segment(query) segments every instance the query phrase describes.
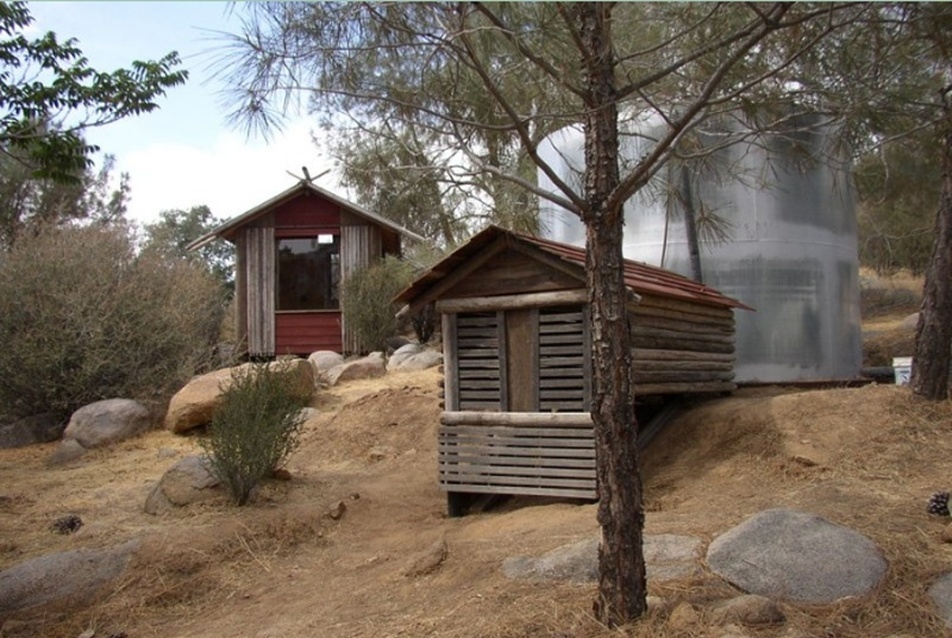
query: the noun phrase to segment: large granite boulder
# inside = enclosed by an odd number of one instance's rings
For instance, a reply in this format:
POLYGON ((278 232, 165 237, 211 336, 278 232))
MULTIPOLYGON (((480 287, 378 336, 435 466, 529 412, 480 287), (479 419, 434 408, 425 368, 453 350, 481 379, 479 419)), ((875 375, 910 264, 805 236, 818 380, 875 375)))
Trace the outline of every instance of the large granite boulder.
POLYGON ((344 357, 339 353, 331 351, 316 351, 309 355, 308 360, 314 369, 316 379, 326 379, 329 371, 336 367, 344 364, 344 357))
POLYGON ((217 498, 223 493, 218 489, 219 481, 213 475, 207 459, 199 456, 189 456, 180 460, 170 467, 152 489, 144 505, 144 512, 154 515, 167 511, 175 507, 217 498))
POLYGON ((952 572, 947 572, 938 578, 929 589, 928 592, 939 613, 939 615, 944 621, 947 628, 952 629, 952 572))
POLYGON ((13 422, 0 425, 0 448, 5 449, 55 441, 61 438, 66 425, 61 418, 52 413, 44 413, 19 419, 13 422))
POLYGON ((330 370, 327 376, 329 384, 333 386, 343 382, 380 377, 386 375, 386 362, 381 352, 374 352, 362 358, 347 362, 330 370))
MULTIPOLYGON (((164 421, 164 427, 174 433, 181 434, 211 422, 216 408, 220 402, 222 392, 228 388, 234 375, 246 371, 251 364, 244 364, 233 368, 227 368, 196 377, 190 381, 172 397, 164 421)), ((286 376, 291 389, 300 397, 306 400, 314 394, 314 368, 308 360, 297 358, 276 360, 268 364, 269 369, 277 371, 286 376)))
MULTIPOLYGON (((516 557, 506 559, 503 564, 503 573, 510 578, 526 578, 536 580, 555 580, 579 583, 598 582, 598 551, 599 539, 595 537, 560 547, 538 558, 516 557)), ((646 565, 647 578, 652 582, 663 582, 692 575, 698 572, 698 560, 701 541, 697 537, 669 534, 645 535, 643 539, 643 549, 646 565)))
POLYGON ((109 585, 116 583, 128 565, 129 561, 140 545, 139 540, 131 540, 117 547, 104 549, 79 549, 45 555, 7 568, 0 572, 0 626, 8 619, 81 608, 93 603, 108 591, 109 585))
POLYGON ((769 597, 811 603, 830 603, 842 598, 867 594, 881 582, 887 570, 887 564, 880 551, 872 541, 859 533, 812 514, 784 509, 773 509, 759 513, 714 540, 708 548, 707 561, 712 571, 746 592, 769 597))
POLYGON ((152 424, 152 418, 147 408, 138 402, 128 399, 108 399, 84 406, 73 413, 62 436, 66 440, 74 440, 86 449, 100 447, 133 437, 149 429, 152 424))
POLYGON ((425 349, 415 344, 408 344, 395 352, 390 358, 387 364, 387 371, 418 371, 427 369, 441 364, 443 360, 442 354, 433 350, 425 349))

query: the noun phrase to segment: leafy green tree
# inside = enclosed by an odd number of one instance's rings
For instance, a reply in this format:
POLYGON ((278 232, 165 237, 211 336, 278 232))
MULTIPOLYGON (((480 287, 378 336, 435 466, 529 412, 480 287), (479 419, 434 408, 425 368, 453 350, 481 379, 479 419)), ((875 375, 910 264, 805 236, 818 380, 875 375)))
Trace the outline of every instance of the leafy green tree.
POLYGON ((881 273, 889 274, 906 268, 918 276, 924 273, 929 263, 933 241, 932 229, 941 183, 940 167, 936 159, 939 154, 936 137, 925 130, 915 135, 891 142, 859 159, 854 172, 859 202, 858 219, 860 263, 881 273))
POLYGON ((0 152, 28 166, 36 177, 69 182, 76 182, 91 163, 90 155, 99 149, 83 140, 82 131, 127 117, 149 112, 158 108, 156 101, 170 88, 183 83, 187 77, 187 71, 175 69, 181 61, 175 51, 156 61, 133 61, 129 69, 119 69, 110 73, 98 71, 90 67, 75 39, 60 40, 52 31, 32 40, 26 35, 34 23, 26 2, 0 2, 0 152))
POLYGON ((223 220, 216 218, 206 205, 194 206, 188 210, 169 210, 161 212, 158 221, 144 225, 145 240, 143 246, 143 250, 156 250, 168 257, 181 259, 203 266, 220 281, 230 294, 234 294, 234 269, 235 249, 233 245, 223 241, 211 242, 196 250, 191 251, 186 249, 189 244, 221 224, 223 220))
POLYGON ((456 162, 461 175, 498 179, 577 215, 586 224, 587 284, 592 322, 593 396, 591 414, 594 421, 600 526, 598 617, 610 626, 629 621, 645 613, 645 571, 642 543, 644 512, 637 452, 627 300, 622 268, 623 205, 678 153, 682 141, 703 122, 743 110, 756 125, 774 123, 781 107, 757 112, 757 104, 788 105, 783 117, 793 116, 798 104, 787 98, 791 86, 781 74, 830 34, 860 18, 867 7, 853 4, 558 3, 476 3, 413 4, 333 3, 255 5, 244 30, 228 51, 237 118, 265 128, 279 123, 283 106, 301 90, 314 111, 330 118, 351 118, 370 131, 375 120, 416 127, 439 139, 442 156, 456 162), (572 124, 585 136, 584 167, 566 179, 542 148, 549 132, 572 124), (647 121, 658 121, 657 134, 645 141, 644 151, 629 161, 620 160, 621 142, 633 138, 647 121), (530 165, 551 183, 552 191, 518 168, 530 165), (527 161, 493 161, 513 152, 527 161))

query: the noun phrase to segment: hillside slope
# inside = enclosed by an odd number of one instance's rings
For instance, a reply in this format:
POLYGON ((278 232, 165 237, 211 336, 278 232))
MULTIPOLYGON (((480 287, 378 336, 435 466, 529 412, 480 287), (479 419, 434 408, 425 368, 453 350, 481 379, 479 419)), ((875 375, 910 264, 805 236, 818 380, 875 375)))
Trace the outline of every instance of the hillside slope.
MULTIPOLYGON (((50 446, 0 452, 0 569, 49 552, 78 547, 105 547, 139 536, 147 542, 117 592, 91 610, 65 616, 8 622, 0 635, 72 638, 93 627, 101 637, 124 633, 131 638, 305 637, 468 636, 519 638, 534 636, 720 636, 724 630, 708 627, 707 603, 730 596, 730 587, 709 574, 649 587, 666 605, 623 633, 602 629, 589 615, 595 587, 507 580, 499 568, 505 557, 536 555, 597 533, 594 505, 525 498, 513 499, 460 519, 445 518, 445 500, 436 483, 436 426, 439 413, 438 373, 431 371, 345 385, 320 395, 303 444, 290 461, 291 481, 267 483, 249 508, 235 509, 223 500, 154 517, 141 512, 149 487, 176 458, 198 451, 195 439, 158 432, 91 454, 72 467, 46 468, 50 446), (666 620, 673 605, 686 599, 702 611, 697 624, 676 627, 666 620), (66 513, 79 514, 87 524, 73 536, 51 534, 48 523, 66 513), (405 575, 412 562, 438 550, 443 539, 447 557, 427 575, 405 575)), ((866 534, 882 548, 891 566, 885 583, 872 599, 821 607, 784 605, 787 624, 758 630, 755 636, 935 636, 943 633, 925 591, 939 572, 952 568, 952 547, 940 539, 947 521, 925 514, 925 502, 931 493, 952 488, 952 404, 920 403, 901 387, 871 386, 864 388, 798 391, 774 387, 691 405, 653 441, 644 458, 648 533, 692 534, 706 542, 754 513, 777 505, 811 511, 866 534)))

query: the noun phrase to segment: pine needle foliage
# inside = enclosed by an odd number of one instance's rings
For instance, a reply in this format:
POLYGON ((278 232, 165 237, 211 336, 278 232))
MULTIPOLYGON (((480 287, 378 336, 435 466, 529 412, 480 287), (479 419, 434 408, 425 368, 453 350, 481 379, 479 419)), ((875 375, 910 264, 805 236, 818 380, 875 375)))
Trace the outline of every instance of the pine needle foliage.
POLYGON ((304 421, 301 409, 306 406, 306 401, 294 392, 289 376, 278 369, 265 363, 243 365, 233 373, 230 384, 223 391, 222 400, 214 415, 208 435, 200 443, 210 462, 213 474, 222 484, 239 507, 247 504, 255 487, 282 465, 299 445, 304 421))

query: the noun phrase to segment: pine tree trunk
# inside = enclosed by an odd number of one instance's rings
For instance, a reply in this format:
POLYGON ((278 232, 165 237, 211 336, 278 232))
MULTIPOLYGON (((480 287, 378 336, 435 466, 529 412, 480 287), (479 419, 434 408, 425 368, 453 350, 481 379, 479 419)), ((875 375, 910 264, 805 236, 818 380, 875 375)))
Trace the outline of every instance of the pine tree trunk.
POLYGON ((599 590, 595 608, 599 620, 610 627, 629 622, 646 612, 646 581, 642 542, 644 522, 642 491, 636 445, 637 429, 634 410, 630 335, 627 311, 627 292, 623 276, 623 212, 621 204, 610 208, 605 205, 619 183, 617 95, 614 74, 614 54, 611 46, 610 5, 606 3, 582 3, 577 6, 580 36, 589 55, 585 61, 588 107, 584 123, 586 167, 585 173, 587 260, 586 264, 593 337, 593 387, 592 416, 595 430, 596 470, 599 495, 598 520, 603 533, 599 549, 599 590))
POLYGON ((943 400, 948 398, 950 363, 952 356, 952 108, 948 92, 944 97, 944 119, 940 130, 943 138, 941 164, 942 168, 942 185, 934 232, 934 241, 932 257, 926 272, 923 297, 917 326, 913 373, 911 382, 914 393, 930 400, 943 400))

